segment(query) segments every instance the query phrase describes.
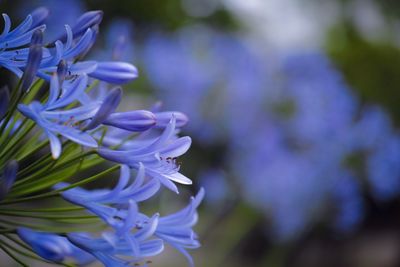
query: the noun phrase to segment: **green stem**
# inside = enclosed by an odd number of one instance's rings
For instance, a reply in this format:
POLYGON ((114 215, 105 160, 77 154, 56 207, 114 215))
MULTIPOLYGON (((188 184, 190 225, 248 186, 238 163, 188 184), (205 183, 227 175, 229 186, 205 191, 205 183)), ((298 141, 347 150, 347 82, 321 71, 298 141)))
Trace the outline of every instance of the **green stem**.
POLYGON ((16 152, 15 149, 16 151, 17 146, 23 138, 25 138, 28 133, 35 127, 35 124, 33 123, 23 131, 17 139, 10 142, 4 149, 2 153, 0 153, 0 159, 2 159, 6 156, 7 156, 16 152))
POLYGON ((18 104, 22 98, 24 94, 20 89, 21 81, 23 79, 19 79, 19 81, 16 87, 13 91, 11 96, 11 100, 12 102, 11 106, 8 110, 8 113, 3 121, 3 122, 0 128, 0 136, 3 136, 3 133, 5 129, 13 115, 16 110, 16 108, 18 104), (17 96, 15 95, 18 94, 17 96), (16 96, 16 100, 15 98, 16 96))
POLYGON ((22 101, 25 104, 29 104, 35 97, 39 91, 44 82, 44 80, 42 79, 38 79, 31 87, 29 91, 27 93, 22 101))
POLYGON ((119 167, 119 165, 114 165, 114 166, 102 172, 87 178, 80 181, 72 184, 57 191, 59 191, 59 192, 68 190, 69 189, 86 184, 96 180, 101 177, 118 169, 119 167))
MULTIPOLYGON (((17 121, 17 116, 14 116, 13 122, 11 124, 6 130, 5 133, 1 136, 0 141, 1 147, 0 149, 7 144, 5 141, 14 127, 17 121)), ((13 134, 14 134, 20 130, 24 123, 21 123, 21 124, 13 134)))
POLYGON ((13 211, 23 213, 25 212, 30 213, 50 212, 65 212, 80 211, 85 209, 82 207, 73 206, 69 206, 70 207, 47 208, 39 209, 14 209, 16 208, 8 209, 0 209, 0 213, 4 211, 6 212, 9 211, 13 211))
MULTIPOLYGON (((41 260, 40 258, 31 254, 27 254, 29 253, 23 251, 2 240, 0 240, 0 241, 3 245, 8 247, 10 249, 22 255, 27 257, 32 258, 39 260, 41 260)), ((33 252, 30 250, 29 250, 29 251, 33 252)))
POLYGON ((36 168, 35 167, 36 171, 31 171, 32 173, 31 175, 26 177, 27 178, 20 179, 16 182, 13 184, 14 189, 21 185, 22 184, 26 183, 32 180, 36 180, 40 177, 44 178, 46 176, 45 173, 50 173, 50 170, 57 164, 57 160, 52 160, 51 158, 47 158, 40 164, 36 168))
MULTIPOLYGON (((42 169, 44 165, 45 166, 48 166, 50 161, 52 161, 53 160, 49 154, 46 154, 44 155, 33 163, 28 166, 20 171, 19 173, 18 171, 18 177, 22 177, 21 178, 25 176, 36 169, 42 169)), ((16 182, 14 185, 16 184, 20 184, 20 182, 21 179, 17 181, 16 182)))
POLYGON ((0 201, 0 205, 6 205, 20 203, 22 202, 36 200, 48 198, 52 197, 59 196, 59 193, 55 191, 51 191, 53 192, 49 192, 38 195, 33 196, 29 197, 21 198, 17 199, 5 200, 1 202, 0 201))
POLYGON ((12 236, 13 235, 7 234, 3 234, 3 236, 4 236, 15 243, 24 248, 28 250, 31 250, 32 252, 31 248, 24 243, 17 239, 12 236))
POLYGON ((4 245, 5 242, 0 240, 1 241, 0 244, 0 249, 1 249, 10 257, 15 261, 21 265, 21 266, 25 267, 29 267, 29 266, 20 260, 7 249, 4 245))
POLYGON ((98 217, 91 215, 69 216, 61 215, 36 214, 22 214, 17 212, 7 211, 2 211, 0 214, 7 216, 18 217, 38 218, 39 219, 64 219, 68 220, 72 219, 74 220, 87 219, 94 219, 98 217))
MULTIPOLYGON (((55 168, 57 168, 57 171, 61 170, 67 167, 70 167, 71 164, 82 159, 82 158, 86 157, 95 153, 94 151, 90 151, 83 154, 80 154, 67 161, 63 163, 60 163, 60 165, 56 165, 55 168)), ((35 180, 41 176, 42 176, 43 173, 49 171, 47 170, 43 170, 35 173, 23 179, 21 179, 15 182, 14 187, 15 188, 16 188, 20 185, 32 180, 35 180)), ((53 164, 52 168, 54 166, 53 164)))
POLYGON ((0 230, 0 234, 4 234, 2 235, 9 233, 15 233, 15 230, 11 228, 1 228, 0 230))
POLYGON ((102 172, 87 178, 81 181, 72 184, 66 187, 54 191, 41 194, 29 197, 22 198, 16 199, 5 200, 1 202, 0 201, 0 205, 5 205, 18 203, 22 202, 35 200, 47 198, 57 196, 59 196, 60 192, 65 191, 72 188, 86 184, 96 180, 101 177, 105 175, 114 171, 119 168, 119 165, 114 165, 114 166, 102 172))
MULTIPOLYGON (((85 224, 83 224, 79 222, 79 224, 72 224, 74 227, 71 226, 71 223, 63 223, 55 225, 50 225, 38 224, 13 220, 9 220, 2 218, 0 218, 0 223, 14 227, 18 227, 20 226, 30 228, 37 231, 51 232, 56 234, 63 235, 70 232, 86 231, 85 228, 86 230, 85 224)), ((95 227, 100 226, 104 227, 103 223, 97 225, 94 223, 101 222, 99 221, 92 222, 89 224, 87 224, 88 229, 87 230, 89 231, 94 230, 95 227)))
POLYGON ((37 153, 39 151, 49 144, 49 141, 47 140, 45 140, 37 146, 27 151, 23 154, 19 156, 17 156, 17 161, 21 162, 33 154, 37 153))

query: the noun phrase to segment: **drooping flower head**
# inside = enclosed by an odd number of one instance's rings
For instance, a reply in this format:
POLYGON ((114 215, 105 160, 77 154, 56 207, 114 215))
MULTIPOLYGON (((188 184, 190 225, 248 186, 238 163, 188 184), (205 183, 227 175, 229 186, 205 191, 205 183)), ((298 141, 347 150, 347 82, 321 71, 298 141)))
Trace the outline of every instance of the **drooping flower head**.
POLYGON ((204 194, 203 190, 180 212, 162 217, 157 213, 148 216, 139 210, 141 203, 155 196, 164 186, 177 193, 179 184, 191 185, 192 181, 181 173, 177 159, 189 149, 191 142, 190 137, 178 137, 179 129, 187 123, 188 117, 179 111, 121 110, 120 102, 123 98, 123 90, 120 86, 135 79, 138 74, 137 69, 128 62, 87 60, 83 59, 95 41, 103 14, 100 10, 87 12, 77 19, 74 25, 67 25, 54 42, 44 43, 45 23, 48 9, 38 8, 18 26, 11 31, 11 19, 4 14, 4 29, 0 37, 0 66, 7 69, 21 79, 16 86, 0 87, 0 211, 0 233, 6 240, 0 244, 1 249, 23 266, 28 258, 66 265, 70 263, 82 265, 97 261, 106 266, 125 266, 144 263, 151 257, 160 254, 167 243, 185 254, 192 266, 193 262, 186 250, 199 247, 197 236, 192 229, 197 220, 197 209, 204 194), (91 187, 87 189, 84 185, 106 177, 116 181, 112 189, 91 187), (115 176, 116 169, 120 169, 120 175, 115 176), (23 255, 20 260, 14 253, 23 255), (29 210, 25 206, 29 201, 29 210))

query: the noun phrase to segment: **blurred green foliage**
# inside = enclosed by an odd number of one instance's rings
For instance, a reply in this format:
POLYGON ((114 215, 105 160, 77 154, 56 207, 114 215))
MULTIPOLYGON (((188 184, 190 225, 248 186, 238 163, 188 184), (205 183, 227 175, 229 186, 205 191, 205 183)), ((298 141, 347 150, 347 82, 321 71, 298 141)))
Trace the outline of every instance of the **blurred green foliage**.
POLYGON ((99 0, 88 0, 86 1, 88 9, 94 9, 107 10, 104 19, 106 24, 108 20, 113 19, 116 17, 124 17, 132 19, 136 26, 138 31, 146 31, 151 24, 166 30, 174 30, 186 25, 196 22, 205 22, 215 27, 226 29, 234 29, 238 27, 238 24, 230 13, 223 9, 219 9, 210 16, 203 18, 194 18, 185 13, 181 4, 181 0, 171 0, 167 1, 151 0, 133 0, 135 1, 126 0, 118 1, 118 5, 115 1, 99 0))
POLYGON ((396 123, 400 125, 400 48, 389 42, 384 41, 380 42, 374 42, 364 39, 355 29, 351 24, 346 23, 338 26, 331 31, 327 43, 327 51, 344 74, 346 80, 359 95, 364 103, 376 103, 385 107, 392 115, 396 123))

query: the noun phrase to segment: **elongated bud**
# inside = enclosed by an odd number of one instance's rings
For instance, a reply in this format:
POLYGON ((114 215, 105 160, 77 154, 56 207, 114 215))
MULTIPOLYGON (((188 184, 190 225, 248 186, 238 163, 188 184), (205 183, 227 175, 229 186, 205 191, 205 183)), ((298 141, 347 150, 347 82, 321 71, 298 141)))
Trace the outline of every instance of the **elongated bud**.
POLYGON ((75 38, 76 37, 82 35, 87 29, 99 24, 102 20, 103 16, 103 11, 97 10, 93 11, 90 11, 85 13, 78 19, 76 23, 72 28, 73 33, 75 38))
MULTIPOLYGON (((85 13, 80 17, 79 17, 77 21, 71 29, 72 31, 73 37, 74 39, 83 35, 87 30, 87 29, 95 27, 97 25, 99 25, 102 20, 103 16, 103 11, 97 10, 93 11, 90 11, 85 13)), ((57 39, 63 42, 67 39, 67 35, 65 34, 59 38, 57 39)))
POLYGON ((17 231, 18 236, 25 242, 30 245, 37 254, 45 259, 50 260, 55 262, 59 262, 63 261, 66 254, 64 250, 68 247, 63 244, 60 244, 62 239, 60 237, 46 233, 42 233, 36 232, 27 228, 20 227, 17 231))
POLYGON ((4 198, 14 183, 18 170, 18 164, 16 160, 10 160, 5 166, 3 174, 0 181, 0 200, 4 199, 4 198))
POLYGON ((63 83, 67 74, 68 66, 66 61, 65 60, 61 60, 58 65, 57 68, 57 73, 58 79, 60 86, 60 88, 63 83))
POLYGON ((0 88, 0 122, 7 112, 8 106, 9 108, 10 100, 10 94, 8 89, 5 85, 4 87, 0 88))
POLYGON ((43 33, 42 31, 38 29, 32 34, 31 43, 30 45, 28 58, 24 73, 22 79, 22 85, 21 87, 23 91, 25 91, 29 88, 35 77, 40 65, 42 57, 43 51, 42 52, 43 40, 43 33))
POLYGON ((138 72, 136 68, 132 65, 128 63, 124 62, 98 62, 96 70, 88 74, 90 76, 97 79, 111 83, 116 84, 123 84, 131 81, 138 77, 138 72))
POLYGON ((159 127, 166 127, 174 115, 176 122, 176 127, 180 128, 187 124, 188 120, 189 120, 187 116, 183 113, 175 111, 166 111, 164 112, 158 112, 154 113, 156 118, 156 126, 159 127))
POLYGON ((84 56, 89 53, 89 52, 93 46, 96 40, 99 33, 99 27, 98 25, 94 25, 91 29, 90 27, 92 33, 91 35, 91 39, 89 43, 84 50, 81 51, 79 55, 79 59, 80 58, 86 57, 84 56))
POLYGON ((17 235, 26 243, 31 247, 34 252, 43 258, 50 261, 54 262, 59 263, 63 262, 66 258, 72 258, 77 261, 77 265, 81 266, 86 265, 94 260, 93 256, 80 249, 76 247, 65 237, 51 233, 39 232, 27 228, 21 227, 17 227, 17 235))
POLYGON ((121 100, 122 96, 122 89, 118 87, 110 91, 108 95, 105 98, 102 104, 97 112, 94 116, 89 124, 86 128, 88 130, 92 129, 96 127, 105 121, 111 113, 115 111, 119 104, 121 100))
POLYGON ((110 114, 107 118, 103 123, 103 124, 112 126, 130 131, 144 131, 150 128, 156 124, 156 117, 152 112, 144 110, 137 110, 133 111, 119 113, 110 114))

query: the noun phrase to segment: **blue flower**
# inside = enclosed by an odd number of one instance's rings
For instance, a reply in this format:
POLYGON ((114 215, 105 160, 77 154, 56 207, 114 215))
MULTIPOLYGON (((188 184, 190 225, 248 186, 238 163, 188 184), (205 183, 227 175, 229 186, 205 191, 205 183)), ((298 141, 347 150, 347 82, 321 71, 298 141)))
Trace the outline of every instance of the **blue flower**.
POLYGON ((90 74, 91 77, 111 83, 116 84, 122 84, 133 80, 138 77, 138 72, 136 68, 132 65, 128 63, 124 62, 98 62, 96 69, 92 72, 90 74))
POLYGON ((29 87, 33 81, 36 75, 38 69, 40 65, 42 58, 43 35, 43 34, 41 30, 37 30, 32 34, 31 43, 29 48, 29 52, 26 65, 22 79, 22 83, 21 87, 23 91, 26 91, 29 87))
POLYGON ((338 179, 336 184, 333 189, 333 199, 338 206, 337 210, 338 210, 337 214, 334 220, 334 226, 340 231, 344 232, 353 230, 360 222, 363 218, 364 206, 360 190, 360 186, 355 178, 344 174, 342 179, 338 179))
MULTIPOLYGON (((93 28, 98 26, 102 20, 103 16, 103 11, 99 10, 95 10, 93 11, 85 12, 84 14, 79 17, 74 25, 71 30, 72 30, 73 36, 74 39, 83 35, 84 35, 87 30, 88 29, 93 28)), ((67 36, 68 34, 67 32, 67 35, 63 35, 63 36, 58 39, 63 41, 63 40, 68 38, 67 36)))
MULTIPOLYGON (((25 265, 24 261, 12 256, 14 252, 23 253, 8 242, 35 253, 46 261, 64 264, 72 260, 76 265, 84 265, 96 260, 110 267, 138 264, 148 265, 147 259, 162 252, 164 248, 164 242, 168 242, 190 258, 185 249, 196 248, 199 244, 192 229, 197 220, 196 210, 202 198, 202 191, 183 212, 160 218, 158 213, 148 216, 140 212, 138 204, 156 195, 162 184, 177 192, 177 187, 171 180, 190 185, 191 180, 180 173, 177 158, 189 149, 191 142, 190 137, 177 137, 180 129, 189 120, 182 112, 135 110, 117 112, 122 98, 122 87, 111 88, 108 83, 125 83, 137 77, 137 69, 129 63, 112 61, 79 61, 91 48, 99 31, 98 26, 102 18, 102 11, 87 12, 79 18, 74 26, 66 26, 66 33, 56 41, 43 46, 43 34, 44 26, 40 26, 48 14, 48 9, 41 8, 34 11, 22 24, 12 31, 10 19, 5 14, 5 28, 0 37, 0 66, 6 67, 20 77, 18 92, 10 92, 6 86, 0 90, 1 103, 0 114, 0 204, 4 207, 0 213, 6 216, 2 230, 5 239, 0 247, 19 263, 25 265), (81 186, 114 171, 117 165, 85 178, 88 169, 95 171, 104 166, 107 158, 120 164, 120 175, 114 188, 96 189, 86 189, 81 186), (48 197, 65 202, 63 206, 35 207, 35 201, 48 197), (89 233, 80 228, 82 220, 94 220, 101 225, 89 233), (35 219, 19 221, 8 221, 15 216, 35 219), (30 248, 13 238, 16 233, 30 248), (28 201, 32 204, 28 211, 23 205, 28 201), (136 178, 131 180, 131 173, 137 171, 136 178), (44 148, 49 142, 51 154, 44 148), (78 182, 71 182, 75 177, 83 178, 78 182), (82 216, 81 212, 87 212, 91 214, 82 216)), ((48 201, 45 205, 58 205, 58 201, 48 201)))
POLYGON ((90 122, 85 128, 89 130, 95 128, 106 120, 110 115, 110 114, 116 110, 121 100, 122 96, 122 92, 121 88, 116 88, 112 90, 111 90, 108 94, 104 99, 98 109, 96 113, 92 118, 90 122))
POLYGON ((185 249, 194 249, 200 247, 200 243, 198 242, 196 233, 192 229, 198 220, 197 209, 201 202, 204 197, 204 189, 201 189, 195 197, 192 197, 189 205, 183 209, 175 213, 168 215, 164 217, 160 217, 158 225, 156 230, 155 235, 163 240, 179 251, 189 260, 190 266, 194 266, 193 260, 190 255, 185 249))
POLYGON ((4 27, 3 31, 0 36, 0 49, 3 49, 0 53, 0 66, 4 67, 15 73, 17 76, 22 77, 22 72, 21 68, 25 66, 29 52, 29 48, 19 48, 28 44, 29 44, 31 40, 32 34, 37 31, 42 31, 45 29, 45 25, 42 25, 32 28, 31 27, 33 20, 31 15, 28 15, 24 21, 17 27, 14 30, 10 31, 11 27, 11 20, 7 14, 3 14, 4 22, 4 27))
POLYGON ((88 81, 87 76, 83 75, 75 80, 64 83, 63 92, 60 98, 60 86, 57 75, 54 75, 51 81, 50 88, 50 95, 47 102, 44 104, 35 101, 28 105, 19 104, 18 108, 24 115, 37 123, 44 131, 50 141, 52 154, 54 158, 58 158, 61 153, 61 142, 57 135, 61 135, 79 144, 89 147, 97 147, 97 141, 90 135, 73 126, 74 125, 68 126, 67 123, 76 123, 93 117, 96 112, 99 108, 99 104, 95 105, 88 105, 62 111, 55 109, 63 108, 77 100, 77 98, 85 91, 88 81), (69 121, 72 117, 74 121, 69 121))
MULTIPOLYGON (((335 229, 343 231, 354 229, 363 220, 363 194, 365 190, 360 181, 366 181, 376 199, 385 201, 399 194, 399 155, 395 152, 398 147, 398 138, 388 114, 378 108, 364 105, 346 84, 341 74, 324 54, 319 51, 289 53, 288 51, 266 55, 256 51, 246 44, 248 40, 202 27, 183 29, 172 35, 151 34, 144 43, 143 58, 149 81, 164 100, 167 107, 176 107, 188 114, 192 122, 188 128, 189 132, 212 151, 215 146, 224 148, 219 155, 226 160, 218 167, 227 169, 227 175, 238 178, 241 196, 272 221, 272 231, 278 239, 289 239, 298 236, 305 229, 326 215, 325 211, 335 199, 334 208, 337 212, 335 229), (352 159, 362 162, 363 167, 356 166, 352 159)), ((129 154, 120 153, 121 158, 127 163, 129 154)))
POLYGON ((368 178, 371 185, 372 193, 375 198, 379 200, 387 200, 396 196, 400 191, 400 137, 396 135, 393 135, 388 137, 380 143, 375 152, 367 159, 367 168, 368 178))
MULTIPOLYGON (((128 208, 117 212, 113 212, 112 208, 102 210, 103 215, 97 213, 101 217, 113 216, 113 219, 109 218, 105 221, 113 227, 114 231, 108 232, 104 232, 101 238, 95 238, 83 233, 75 233, 67 235, 70 241, 77 246, 90 253, 101 261, 107 266, 121 266, 128 261, 131 262, 140 262, 145 258, 159 254, 163 250, 164 246, 162 240, 178 250, 187 258, 192 267, 194 262, 185 249, 194 249, 200 246, 196 233, 191 229, 197 223, 197 214, 196 210, 204 196, 204 191, 201 189, 197 196, 191 199, 191 203, 187 207, 176 213, 160 218, 157 213, 150 218, 143 214, 139 213, 138 208, 133 200, 129 200, 128 208), (124 256, 130 258, 124 260, 119 256, 124 256)), ((79 199, 85 199, 84 194, 80 195, 68 195, 69 200, 74 202, 79 199)), ((88 193, 88 200, 91 201, 90 193, 88 193)), ((93 209, 88 208, 92 213, 93 209)), ((87 207, 88 205, 81 205, 87 207)))
POLYGON ((108 116, 103 122, 104 125, 108 125, 129 131, 134 132, 140 132, 145 131, 151 128, 157 124, 158 126, 158 119, 157 114, 153 114, 152 112, 145 110, 133 110, 135 111, 121 112, 113 113, 108 116))
MULTIPOLYGON (((134 183, 130 183, 130 169, 122 164, 118 182, 114 189, 88 190, 80 188, 73 188, 62 192, 62 196, 67 200, 77 205, 85 207, 88 211, 98 216, 105 222, 112 227, 113 231, 104 232, 101 238, 94 238, 82 233, 70 234, 69 238, 74 244, 90 253, 108 266, 113 266, 112 264, 122 264, 118 255, 123 255, 133 257, 132 261, 137 262, 144 258, 158 254, 163 248, 163 243, 153 238, 157 237, 166 242, 184 254, 193 266, 193 261, 185 249, 193 249, 200 246, 195 233, 191 228, 197 223, 197 214, 196 210, 205 195, 203 189, 193 198, 188 206, 180 211, 164 217, 155 214, 150 218, 139 212, 137 203, 146 200, 155 194, 159 188, 159 181, 155 179, 145 182, 144 167, 141 163, 134 183)), ((54 187, 61 190, 69 185, 65 183, 60 183, 54 187)))
POLYGON ((95 257, 107 267, 111 267, 126 266, 132 263, 140 263, 145 258, 157 255, 158 254, 163 251, 164 246, 162 240, 158 239, 146 240, 140 240, 147 236, 140 233, 146 232, 151 225, 149 224, 137 232, 137 234, 131 234, 128 240, 116 237, 111 243, 107 238, 95 238, 83 233, 73 233, 68 235, 68 238, 72 243, 91 254, 95 257))
POLYGON ((175 118, 176 128, 181 128, 187 124, 189 120, 187 116, 184 113, 176 111, 163 111, 161 112, 155 112, 154 115, 155 113, 156 126, 164 128, 167 126, 173 116, 175 118))
POLYGON ((63 30, 65 24, 74 25, 79 17, 84 13, 84 5, 81 1, 77 0, 70 0, 67 5, 62 6, 55 2, 51 0, 39 0, 34 2, 22 2, 19 7, 17 11, 18 16, 24 18, 30 11, 34 21, 33 25, 38 24, 46 24, 46 28, 45 43, 50 43, 55 40, 59 39, 59 37, 64 35, 63 30))
MULTIPOLYGON (((91 48, 94 43, 96 35, 96 30, 102 18, 102 11, 90 11, 81 16, 73 27, 66 25, 66 34, 58 40, 54 42, 54 48, 43 48, 43 55, 38 72, 38 76, 47 80, 51 79, 51 73, 55 71, 59 62, 64 59, 67 63, 68 75, 87 74, 98 79, 113 83, 120 84, 131 81, 137 77, 137 69, 132 65, 125 62, 107 62, 85 61, 75 62, 75 59, 84 55, 91 48)), ((29 60, 29 48, 22 48, 31 41, 32 34, 36 31, 44 31, 46 25, 42 25, 32 28, 34 21, 30 14, 17 28, 10 32, 11 24, 10 18, 5 14, 3 16, 5 23, 3 32, 0 36, 0 48, 4 49, 0 54, 0 65, 15 73, 20 78, 23 73, 23 69, 25 69, 29 60)), ((41 21, 44 14, 35 14, 35 18, 41 21)), ((34 54, 37 59, 38 53, 31 53, 31 58, 34 54)))
MULTIPOLYGON (((141 167, 134 182, 129 185, 130 171, 127 166, 121 166, 121 173, 117 186, 112 190, 94 190, 90 191, 79 188, 73 188, 62 193, 63 197, 74 204, 82 206, 98 216, 114 229, 112 232, 104 232, 102 238, 94 238, 82 233, 70 234, 68 237, 74 244, 90 253, 101 261, 107 266, 115 266, 113 264, 122 264, 122 259, 118 259, 117 255, 122 255, 131 257, 130 261, 137 262, 144 258, 159 254, 164 249, 161 240, 150 239, 153 235, 158 223, 158 214, 155 215, 145 223, 139 223, 143 215, 139 214, 136 202, 143 201, 154 195, 159 190, 159 184, 157 180, 154 180, 144 183, 144 169, 141 167)), ((68 185, 63 183, 56 186, 59 189, 68 185)))
MULTIPOLYGON (((117 185, 111 190, 107 189, 95 190, 87 190, 77 187, 66 191, 62 193, 62 196, 69 201, 81 206, 83 206, 94 213, 101 211, 103 206, 107 211, 112 209, 115 213, 119 212, 117 208, 108 209, 110 204, 121 204, 128 203, 130 199, 136 202, 141 202, 150 198, 158 191, 160 186, 158 180, 152 179, 146 182, 145 179, 144 167, 140 164, 136 178, 133 183, 131 181, 130 169, 125 165, 121 165, 120 176, 117 185)), ((106 214, 106 217, 101 214, 97 214, 106 221, 113 218, 110 214, 106 214)), ((55 186, 56 189, 61 189, 69 185, 66 183, 61 183, 55 186)))
POLYGON ((161 135, 149 144, 135 149, 119 150, 113 150, 106 148, 99 148, 98 152, 100 156, 112 161, 128 165, 132 168, 138 169, 141 163, 143 164, 148 175, 159 180, 164 185, 173 191, 178 192, 178 190, 175 184, 170 181, 174 181, 183 184, 191 184, 191 180, 179 172, 179 166, 176 162, 176 158, 185 153, 189 148, 191 144, 191 140, 190 137, 184 137, 176 138, 175 134, 176 120, 173 116, 161 135))
POLYGON ((54 234, 42 232, 37 232, 30 229, 21 227, 17 229, 18 236, 25 242, 31 246, 34 252, 38 254, 41 257, 49 261, 61 263, 68 258, 72 258, 76 263, 82 265, 87 264, 93 261, 94 259, 91 255, 80 249, 74 245, 65 237, 54 234))

